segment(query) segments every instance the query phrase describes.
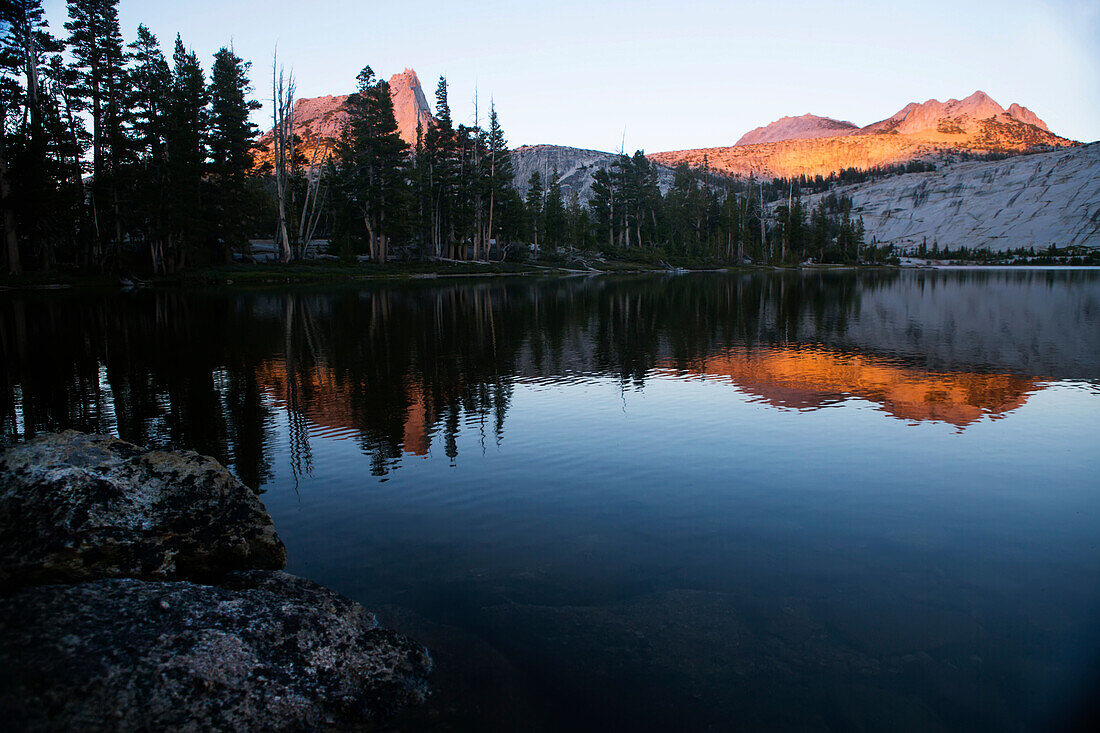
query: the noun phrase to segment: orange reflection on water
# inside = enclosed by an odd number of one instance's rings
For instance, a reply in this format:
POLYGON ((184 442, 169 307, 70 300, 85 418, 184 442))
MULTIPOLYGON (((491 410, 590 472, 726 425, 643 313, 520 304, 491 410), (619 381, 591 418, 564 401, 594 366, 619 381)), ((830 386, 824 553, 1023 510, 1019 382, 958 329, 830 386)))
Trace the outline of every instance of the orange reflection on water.
MULTIPOLYGON (((330 437, 349 437, 363 429, 367 418, 357 396, 365 392, 365 387, 337 379, 332 370, 320 365, 294 371, 293 378, 289 378, 285 362, 278 360, 271 360, 260 365, 256 370, 257 381, 278 407, 284 409, 289 408, 305 416, 315 427, 331 430, 330 437)), ((405 406, 402 435, 402 448, 405 453, 426 457, 431 447, 431 429, 436 417, 418 384, 411 384, 404 387, 405 406)))
POLYGON ((677 368, 666 364, 659 372, 678 375, 696 374, 704 378, 726 379, 764 403, 783 408, 816 409, 854 397, 877 403, 885 413, 897 418, 914 421, 941 421, 963 428, 987 416, 996 419, 1022 406, 1031 394, 1043 387, 1043 380, 1035 377, 971 372, 935 372, 897 363, 882 357, 846 353, 819 347, 764 347, 742 352, 734 351, 707 357, 684 368, 677 368))

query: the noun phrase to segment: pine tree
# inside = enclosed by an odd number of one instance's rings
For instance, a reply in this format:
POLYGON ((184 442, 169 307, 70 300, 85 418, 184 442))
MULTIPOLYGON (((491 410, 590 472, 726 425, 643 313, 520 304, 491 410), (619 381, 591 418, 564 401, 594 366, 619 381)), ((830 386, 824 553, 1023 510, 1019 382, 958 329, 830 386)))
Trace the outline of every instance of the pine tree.
POLYGON ((543 189, 540 175, 537 170, 531 173, 528 183, 528 188, 526 199, 527 218, 536 252, 539 248, 539 233, 543 215, 543 189))
POLYGON ((335 175, 342 201, 347 208, 343 216, 356 216, 365 230, 370 257, 379 263, 386 263, 391 241, 405 232, 409 194, 406 178, 408 146, 399 135, 388 83, 376 78, 368 65, 359 73, 357 90, 346 102, 347 121, 337 146, 335 175))
POLYGON ((609 248, 614 246, 615 234, 615 181, 611 172, 601 167, 593 173, 592 193, 589 203, 594 218, 597 231, 596 235, 601 242, 606 241, 609 248))
POLYGON ((567 228, 567 242, 570 248, 586 248, 588 244, 588 233, 590 226, 587 209, 581 204, 578 192, 574 189, 570 191, 569 201, 566 212, 567 228))
POLYGON ((186 49, 178 34, 174 45, 172 82, 169 96, 166 138, 168 201, 167 210, 171 229, 168 238, 165 266, 173 272, 186 264, 189 255, 193 257, 203 242, 206 225, 202 204, 202 181, 207 153, 205 144, 208 121, 207 105, 208 94, 203 71, 196 54, 186 49))
POLYGON ((123 45, 118 19, 117 0, 67 0, 69 20, 64 27, 71 33, 68 41, 78 73, 75 95, 90 113, 92 125, 92 156, 91 219, 94 225, 91 259, 102 267, 106 257, 117 255, 116 249, 122 238, 122 203, 119 196, 120 170, 127 160, 128 155, 125 125, 126 98, 123 45))
POLYGON ((487 169, 487 174, 489 197, 486 242, 486 254, 493 238, 500 240, 500 215, 498 211, 499 202, 503 201, 513 184, 514 173, 509 150, 494 104, 491 103, 489 118, 489 129, 487 139, 487 153, 484 159, 484 164, 487 169))
POLYGON ((436 91, 435 122, 425 134, 425 154, 428 166, 429 214, 432 249, 435 256, 455 257, 455 229, 454 212, 457 195, 457 177, 458 169, 456 136, 451 117, 446 79, 440 76, 436 91))
POLYGON ((41 248, 43 269, 49 269, 49 246, 39 238, 41 213, 50 183, 45 176, 47 161, 44 115, 47 103, 42 89, 41 76, 46 54, 60 52, 61 44, 48 33, 40 0, 10 0, 0 5, 0 24, 7 30, 0 38, 0 121, 7 128, 9 112, 24 111, 12 117, 23 120, 11 136, 6 129, 0 130, 0 191, 6 254, 9 272, 17 275, 22 269, 19 247, 19 230, 25 233, 32 249, 41 248), (18 178, 17 191, 11 184, 18 178))
POLYGON ((543 207, 543 224, 544 238, 547 245, 552 251, 563 243, 566 232, 566 215, 558 170, 555 168, 547 186, 545 199, 543 207))
POLYGON ((136 40, 128 46, 130 62, 129 105, 132 115, 136 164, 134 173, 135 185, 131 198, 133 213, 131 219, 148 246, 151 266, 155 273, 163 269, 164 246, 167 233, 164 208, 166 200, 168 116, 172 85, 172 73, 162 52, 157 39, 145 25, 139 25, 136 40))
POLYGON ((251 64, 242 60, 231 49, 223 47, 215 54, 209 91, 211 103, 209 140, 210 156, 209 172, 213 190, 213 204, 211 211, 225 258, 229 260, 233 248, 242 248, 246 243, 250 187, 247 179, 254 163, 252 150, 258 127, 249 120, 250 113, 261 106, 259 102, 248 98, 253 90, 248 75, 251 64))

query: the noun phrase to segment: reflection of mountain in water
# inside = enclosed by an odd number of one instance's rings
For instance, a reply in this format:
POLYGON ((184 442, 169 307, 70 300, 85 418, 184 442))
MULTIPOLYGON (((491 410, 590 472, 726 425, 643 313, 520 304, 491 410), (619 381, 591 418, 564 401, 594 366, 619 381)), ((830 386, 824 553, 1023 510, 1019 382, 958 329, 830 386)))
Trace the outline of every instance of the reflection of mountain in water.
POLYGON ((892 281, 889 286, 861 290, 858 317, 849 321, 842 334, 821 338, 827 344, 902 357, 936 370, 997 370, 1030 375, 1045 375, 1065 379, 1096 379, 1100 362, 1100 271, 1016 270, 961 270, 909 273, 892 281))
MULTIPOLYGON (((1038 379, 1014 375, 961 372, 938 373, 903 365, 893 360, 860 354, 847 354, 820 347, 767 347, 755 350, 733 350, 706 358, 688 373, 710 378, 725 379, 769 405, 803 410, 821 408, 853 397, 877 403, 885 413, 897 418, 916 421, 941 421, 963 427, 978 421, 984 416, 999 417, 1023 405, 1028 395, 1042 386, 1038 379)), ((668 370, 679 375, 682 370, 668 370)))
POLYGON ((436 440, 452 459, 465 424, 500 442, 517 380, 599 376, 637 385, 664 373, 693 374, 727 379, 765 404, 810 409, 852 397, 873 401, 888 415, 908 420, 937 420, 964 427, 984 416, 1006 415, 1049 379, 1094 379, 1100 370, 1100 273, 1080 271, 762 274, 422 283, 260 294, 155 292, 126 295, 9 294, 0 303, 0 419, 6 439, 67 427, 117 432, 135 442, 188 446, 219 457, 254 485, 268 477, 278 414, 284 414, 294 469, 311 470, 310 438, 334 434, 356 440, 377 474, 387 473, 407 454, 425 455, 436 440))

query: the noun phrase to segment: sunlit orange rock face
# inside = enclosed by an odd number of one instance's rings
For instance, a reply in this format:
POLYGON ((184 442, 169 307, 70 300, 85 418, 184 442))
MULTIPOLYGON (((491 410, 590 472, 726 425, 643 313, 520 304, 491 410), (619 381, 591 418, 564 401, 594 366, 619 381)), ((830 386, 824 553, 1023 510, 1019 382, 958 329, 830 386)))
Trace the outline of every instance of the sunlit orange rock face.
MULTIPOLYGON (((329 96, 296 99, 293 109, 295 134, 300 138, 299 150, 303 153, 307 161, 313 161, 315 150, 321 158, 327 141, 330 145, 338 138, 346 116, 343 106, 349 95, 329 96)), ((410 68, 389 78, 390 93, 401 138, 412 147, 416 144, 418 124, 425 132, 433 121, 427 101, 415 71, 410 68)), ((272 133, 268 130, 258 141, 257 163, 261 164, 271 159, 272 133)))
MULTIPOLYGON (((884 412, 898 419, 917 421, 939 421, 963 428, 987 417, 995 419, 1022 406, 1030 395, 1042 386, 1039 379, 1014 375, 925 371, 872 356, 843 353, 821 348, 766 347, 745 351, 733 351, 709 357, 689 367, 687 373, 728 381, 767 404, 788 409, 818 409, 854 397, 878 404, 884 412)), ((666 373, 684 374, 684 370, 668 367, 666 373)))
POLYGON ((864 169, 949 156, 953 153, 1019 152, 1078 144, 1050 132, 1045 123, 1027 108, 1012 103, 1007 110, 980 91, 964 99, 909 104, 890 117, 862 128, 811 115, 795 118, 786 118, 754 131, 742 139, 753 144, 656 153, 649 156, 654 161, 671 166, 684 162, 693 167, 709 167, 735 176, 765 178, 828 175, 846 168, 864 169))

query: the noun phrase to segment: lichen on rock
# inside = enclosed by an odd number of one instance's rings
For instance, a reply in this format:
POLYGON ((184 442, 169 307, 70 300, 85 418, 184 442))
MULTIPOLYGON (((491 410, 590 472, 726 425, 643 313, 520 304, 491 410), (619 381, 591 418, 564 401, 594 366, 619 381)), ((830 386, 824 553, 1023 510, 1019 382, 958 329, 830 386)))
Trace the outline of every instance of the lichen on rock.
POLYGON ((8 590, 34 584, 72 582, 109 577, 153 579, 209 579, 234 570, 285 568, 285 549, 257 495, 214 459, 191 451, 146 450, 116 438, 68 431, 40 437, 9 449, 0 458, 0 589, 8 590))
POLYGON ((378 628, 376 619, 359 604, 309 580, 278 572, 286 565, 286 552, 260 499, 216 460, 190 451, 146 450, 115 438, 68 431, 31 440, 0 455, 0 715, 4 727, 16 730, 142 731, 147 730, 305 730, 362 725, 424 698, 432 660, 425 648, 396 633, 378 628))
POLYGON ((0 714, 7 725, 20 730, 297 730, 357 724, 385 717, 403 705, 422 701, 427 693, 426 677, 433 663, 426 649, 398 634, 378 628, 375 617, 358 604, 316 583, 280 572, 256 571, 228 575, 222 588, 192 583, 113 579, 29 588, 0 601, 0 714))

